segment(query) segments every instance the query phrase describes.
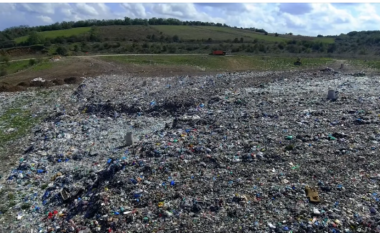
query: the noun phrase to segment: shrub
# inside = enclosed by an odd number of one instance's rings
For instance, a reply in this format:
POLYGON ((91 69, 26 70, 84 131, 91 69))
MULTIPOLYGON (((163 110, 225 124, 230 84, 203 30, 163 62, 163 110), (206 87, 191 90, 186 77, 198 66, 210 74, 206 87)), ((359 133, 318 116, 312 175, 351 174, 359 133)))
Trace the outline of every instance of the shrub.
POLYGON ((0 76, 6 76, 7 75, 7 71, 3 65, 0 69, 0 76))
POLYGON ((24 203, 21 205, 21 209, 25 210, 30 208, 31 206, 31 204, 29 203, 24 203))
POLYGON ((64 46, 60 46, 56 49, 56 53, 59 55, 66 56, 68 55, 68 51, 67 48, 63 47, 64 46))
POLYGON ((11 200, 13 200, 15 197, 13 193, 9 193, 8 195, 8 199, 11 200))
POLYGON ((37 63, 35 59, 30 59, 29 62, 29 66, 32 66, 36 64, 37 63))
POLYGON ((17 84, 19 86, 28 87, 30 84, 26 82, 21 82, 17 84))
POLYGON ((70 78, 65 78, 64 81, 64 83, 69 84, 75 84, 80 82, 80 79, 76 77, 68 77, 70 78))
POLYGON ((54 80, 52 82, 56 85, 61 85, 65 84, 63 80, 59 79, 54 80))
POLYGON ((294 149, 294 145, 287 145, 285 148, 285 150, 289 151, 294 149))

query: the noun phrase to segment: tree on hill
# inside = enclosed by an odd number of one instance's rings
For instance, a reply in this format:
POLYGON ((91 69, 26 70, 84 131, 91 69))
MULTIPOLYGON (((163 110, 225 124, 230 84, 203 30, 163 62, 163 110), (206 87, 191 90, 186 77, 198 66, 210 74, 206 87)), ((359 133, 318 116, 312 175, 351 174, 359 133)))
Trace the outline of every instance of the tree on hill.
POLYGON ((179 38, 178 35, 174 35, 172 39, 174 43, 175 42, 179 42, 179 38))
POLYGON ((91 27, 89 39, 91 41, 99 41, 98 31, 96 27, 94 26, 92 27, 91 27))
POLYGON ((0 59, 0 63, 4 63, 7 67, 9 65, 10 59, 9 55, 4 52, 4 53, 1 54, 0 59))
POLYGON ((34 45, 43 43, 43 39, 36 31, 32 31, 29 35, 28 40, 27 38, 27 43, 30 45, 34 45))
POLYGON ((59 55, 65 56, 68 55, 68 51, 66 47, 62 46, 60 46, 56 49, 56 53, 59 55))

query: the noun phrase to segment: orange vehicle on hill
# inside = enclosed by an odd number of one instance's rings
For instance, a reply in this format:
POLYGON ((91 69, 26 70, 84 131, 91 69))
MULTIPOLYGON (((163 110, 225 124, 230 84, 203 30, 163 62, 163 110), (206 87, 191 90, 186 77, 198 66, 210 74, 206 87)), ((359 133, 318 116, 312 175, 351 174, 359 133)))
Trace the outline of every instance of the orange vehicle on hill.
POLYGON ((226 55, 226 52, 221 50, 216 50, 211 53, 209 54, 212 55, 226 55))

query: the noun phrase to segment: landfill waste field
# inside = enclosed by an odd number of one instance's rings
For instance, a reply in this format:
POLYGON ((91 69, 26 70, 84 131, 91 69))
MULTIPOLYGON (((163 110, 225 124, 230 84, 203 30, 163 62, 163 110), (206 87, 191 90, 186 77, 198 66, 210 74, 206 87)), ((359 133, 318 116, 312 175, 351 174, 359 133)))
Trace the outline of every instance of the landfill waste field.
POLYGON ((52 233, 69 232, 83 233, 98 232, 330 232, 380 232, 379 197, 380 168, 379 157, 380 77, 361 73, 350 74, 325 69, 316 71, 280 72, 252 72, 224 73, 216 75, 139 78, 119 75, 106 75, 84 79, 80 85, 56 87, 50 89, 15 93, 1 93, 0 116, 0 126, 2 143, 2 154, 0 196, 0 232, 48 232, 52 233), (18 125, 24 125, 28 130, 22 132, 18 125))

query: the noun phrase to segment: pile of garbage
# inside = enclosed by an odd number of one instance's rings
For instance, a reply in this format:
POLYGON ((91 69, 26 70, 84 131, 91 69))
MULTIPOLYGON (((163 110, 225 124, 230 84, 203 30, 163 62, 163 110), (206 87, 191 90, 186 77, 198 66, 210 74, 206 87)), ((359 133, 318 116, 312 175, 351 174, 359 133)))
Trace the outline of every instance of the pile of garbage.
POLYGON ((114 76, 103 76, 86 80, 72 92, 69 100, 54 109, 49 117, 33 129, 29 144, 25 144, 17 165, 3 179, 2 190, 7 190, 9 199, 14 203, 2 216, 12 216, 2 226, 2 232, 118 232, 380 232, 379 198, 380 166, 378 157, 380 134, 379 128, 380 102, 379 77, 353 77, 334 72, 324 72, 317 75, 307 72, 285 74, 280 72, 243 72, 193 77, 143 78, 114 76), (333 101, 327 98, 329 89, 340 93, 333 101))

